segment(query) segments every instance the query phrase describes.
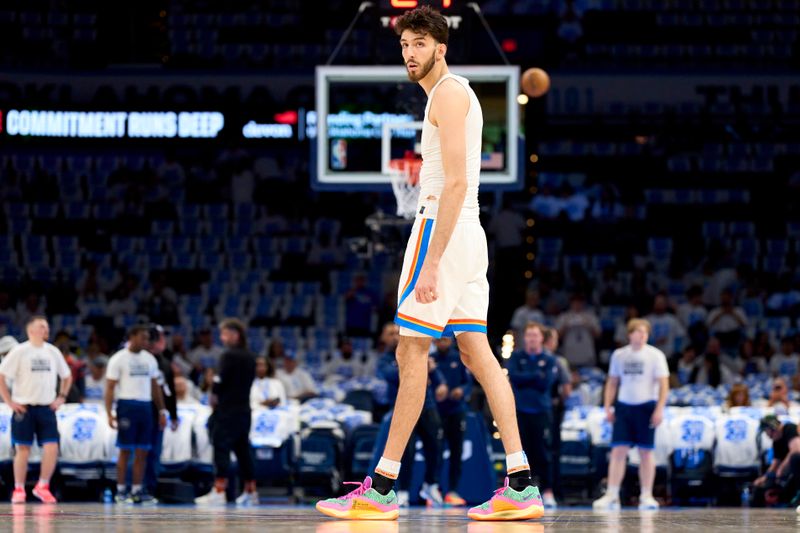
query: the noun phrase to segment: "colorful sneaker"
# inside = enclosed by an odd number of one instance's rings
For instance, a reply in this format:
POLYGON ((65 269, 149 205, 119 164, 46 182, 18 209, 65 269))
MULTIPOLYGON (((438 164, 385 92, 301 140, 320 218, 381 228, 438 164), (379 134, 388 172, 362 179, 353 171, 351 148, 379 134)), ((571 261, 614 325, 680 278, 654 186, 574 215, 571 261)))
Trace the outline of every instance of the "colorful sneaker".
POLYGON ((419 493, 420 497, 425 501, 427 507, 442 507, 444 501, 437 483, 431 484, 423 483, 419 493))
POLYGON ((159 504, 158 500, 153 496, 146 492, 141 492, 132 495, 133 504, 137 505, 146 506, 154 506, 159 504))
POLYGON ((537 487, 529 486, 519 492, 509 486, 509 480, 506 476, 504 486, 496 490, 491 499, 479 506, 471 508, 468 512, 468 517, 474 520, 524 520, 540 518, 544 515, 543 501, 537 487))
POLYGON ((26 492, 24 488, 15 488, 12 494, 11 503, 16 504, 22 504, 26 503, 27 497, 26 492))
POLYGON ((453 507, 461 507, 466 506, 466 502, 457 492, 453 491, 449 491, 444 498, 444 503, 453 507))
POLYGON ((316 509, 324 514, 336 518, 360 520, 396 520, 399 515, 399 508, 396 495, 393 490, 384 496, 372 488, 372 480, 368 475, 362 483, 354 482, 345 482, 345 484, 359 485, 359 487, 342 497, 329 499, 321 501, 316 504, 316 509))
POLYGON ((122 492, 117 492, 115 499, 116 504, 132 504, 133 502, 132 497, 130 493, 126 491, 122 492))
POLYGON ((41 483, 37 483, 32 491, 33 495, 44 503, 49 504, 53 504, 58 503, 56 499, 49 490, 49 486, 41 483))

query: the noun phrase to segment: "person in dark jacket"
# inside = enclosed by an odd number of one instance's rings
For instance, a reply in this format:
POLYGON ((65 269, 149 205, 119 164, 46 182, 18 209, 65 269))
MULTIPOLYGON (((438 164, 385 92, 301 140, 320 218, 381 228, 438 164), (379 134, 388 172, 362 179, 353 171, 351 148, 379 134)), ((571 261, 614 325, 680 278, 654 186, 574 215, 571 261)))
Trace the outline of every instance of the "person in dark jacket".
MULTIPOLYGON (((411 438, 405 450, 398 480, 398 505, 407 506, 409 502, 409 490, 414 462, 416 440, 412 436, 417 435, 422 442, 425 459, 425 478, 419 495, 430 505, 442 505, 443 499, 437 482, 441 455, 440 443, 442 438, 442 425, 436 402, 447 398, 448 390, 444 377, 436 366, 434 360, 430 357, 427 389, 422 411, 411 438)), ((387 382, 387 396, 393 405, 397 396, 399 385, 399 370, 394 353, 387 352, 379 359, 377 367, 377 376, 387 382)))
POLYGON ((467 405, 473 386, 473 378, 461 361, 459 352, 453 347, 453 341, 451 337, 443 337, 434 341, 436 349, 432 355, 438 369, 443 376, 448 387, 448 393, 446 398, 438 403, 439 414, 441 419, 444 436, 448 444, 450 455, 448 491, 444 498, 445 503, 454 506, 463 506, 467 503, 457 492, 461 474, 461 460, 464 436, 466 432, 466 419, 467 405))
POLYGON ((533 474, 538 476, 545 508, 554 508, 556 504, 552 489, 553 467, 551 458, 552 440, 551 436, 553 412, 551 390, 558 377, 558 364, 556 358, 546 352, 543 345, 545 327, 538 323, 530 322, 525 329, 523 348, 513 352, 506 365, 509 378, 513 386, 519 427, 523 448, 531 454, 531 465, 533 474))
POLYGON ((227 473, 230 465, 230 452, 234 451, 238 463, 240 476, 244 481, 244 493, 237 498, 236 503, 243 506, 258 505, 258 500, 253 459, 250 448, 249 435, 251 420, 250 394, 252 383, 255 378, 256 356, 247 349, 245 325, 239 320, 234 318, 226 318, 219 324, 220 338, 225 349, 221 357, 217 375, 214 379, 212 402, 214 412, 209 423, 211 440, 214 448, 214 460, 216 477, 214 486, 210 493, 196 500, 197 504, 213 506, 226 504, 227 473))
MULTIPOLYGON (((177 428, 179 421, 177 413, 177 404, 175 391, 174 374, 171 363, 171 355, 166 349, 166 334, 164 328, 157 324, 151 324, 149 328, 149 341, 147 350, 154 356, 158 364, 159 374, 157 381, 161 389, 164 400, 166 413, 170 420, 170 425, 173 430, 177 428)), ((153 403, 153 414, 154 420, 151 447, 148 454, 144 480, 144 487, 148 494, 156 495, 157 482, 160 469, 160 459, 162 448, 164 430, 159 427, 158 421, 160 414, 153 403)))

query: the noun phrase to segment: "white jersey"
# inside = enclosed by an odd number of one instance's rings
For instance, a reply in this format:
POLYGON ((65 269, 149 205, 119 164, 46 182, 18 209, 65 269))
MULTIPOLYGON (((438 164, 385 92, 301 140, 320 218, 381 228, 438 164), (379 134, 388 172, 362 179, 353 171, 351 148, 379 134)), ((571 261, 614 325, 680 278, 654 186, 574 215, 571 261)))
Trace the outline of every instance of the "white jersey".
POLYGON ((638 351, 634 351, 630 344, 614 351, 611 357, 609 376, 620 378, 618 399, 621 403, 636 405, 657 400, 659 391, 659 379, 669 377, 668 365, 664 353, 653 346, 645 345, 638 351))
POLYGON ((60 409, 57 415, 57 419, 60 438, 60 460, 69 463, 91 463, 105 460, 108 423, 104 413, 100 413, 97 409, 83 408, 75 409, 60 409))
POLYGON ((125 348, 112 356, 107 365, 106 378, 117 382, 117 400, 152 401, 152 379, 157 379, 159 375, 158 365, 154 356, 145 350, 134 353, 125 348))
POLYGON ((71 376, 71 372, 61 352, 53 344, 45 343, 39 347, 34 346, 29 340, 13 348, 6 356, 0 364, 0 374, 15 381, 12 393, 12 401, 24 405, 48 405, 55 401, 57 394, 57 378, 65 379, 71 376))
POLYGON ((714 461, 714 466, 741 468, 750 468, 759 465, 759 452, 757 444, 757 438, 759 431, 759 420, 743 415, 728 415, 717 418, 715 422, 716 442, 714 461))
POLYGON ((479 221, 478 195, 483 121, 482 109, 479 101, 466 78, 446 73, 431 90, 425 110, 421 141, 423 162, 420 173, 420 190, 418 212, 425 206, 423 215, 434 219, 437 203, 430 204, 426 199, 430 196, 440 199, 445 180, 439 129, 429 121, 429 111, 437 88, 447 79, 453 79, 464 87, 469 97, 469 107, 465 120, 466 156, 466 171, 467 187, 465 199, 458 220, 479 221))
POLYGON ((192 441, 195 418, 199 410, 194 406, 179 405, 177 409, 179 424, 174 431, 169 424, 164 430, 162 450, 160 458, 162 464, 172 465, 177 464, 188 463, 192 458, 192 441))

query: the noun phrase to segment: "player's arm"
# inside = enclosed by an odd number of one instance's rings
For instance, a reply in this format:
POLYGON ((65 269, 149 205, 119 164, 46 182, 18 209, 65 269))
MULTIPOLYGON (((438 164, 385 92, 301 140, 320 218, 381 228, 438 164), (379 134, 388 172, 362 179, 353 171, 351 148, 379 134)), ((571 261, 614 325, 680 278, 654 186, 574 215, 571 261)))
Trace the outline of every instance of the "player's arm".
POLYGON ((437 300, 437 273, 440 261, 451 237, 465 199, 467 187, 466 168, 466 141, 465 126, 466 116, 469 109, 469 97, 463 87, 457 82, 448 80, 442 83, 438 88, 431 104, 431 113, 435 118, 439 129, 444 175, 444 185, 439 202, 434 231, 415 288, 415 295, 418 302, 429 303, 437 300))
POLYGON ((614 417, 611 408, 615 400, 619 384, 620 378, 615 376, 609 376, 607 380, 604 395, 604 407, 608 420, 613 422, 614 417))
POLYGON ((658 378, 659 386, 659 395, 656 407, 651 418, 652 427, 657 427, 662 421, 669 390, 669 377, 658 378))
POLYGON ((114 392, 117 382, 118 381, 108 378, 106 380, 106 388, 104 396, 104 401, 108 419, 110 427, 116 428, 116 420, 112 413, 112 405, 114 396, 114 392))

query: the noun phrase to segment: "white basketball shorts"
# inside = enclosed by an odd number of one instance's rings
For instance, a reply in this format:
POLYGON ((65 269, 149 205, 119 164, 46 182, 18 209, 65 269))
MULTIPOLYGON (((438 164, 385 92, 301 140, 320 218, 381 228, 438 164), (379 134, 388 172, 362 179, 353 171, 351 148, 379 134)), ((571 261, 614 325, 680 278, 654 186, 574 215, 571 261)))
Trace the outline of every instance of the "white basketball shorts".
POLYGON ((488 254, 485 232, 478 221, 458 221, 440 262, 438 274, 437 301, 425 304, 417 302, 413 291, 433 234, 435 219, 418 216, 414 223, 405 254, 398 292, 398 310, 394 322, 400 326, 400 335, 408 336, 440 338, 444 335, 451 336, 467 331, 487 333, 486 323, 489 299, 489 285, 487 280, 488 254))

